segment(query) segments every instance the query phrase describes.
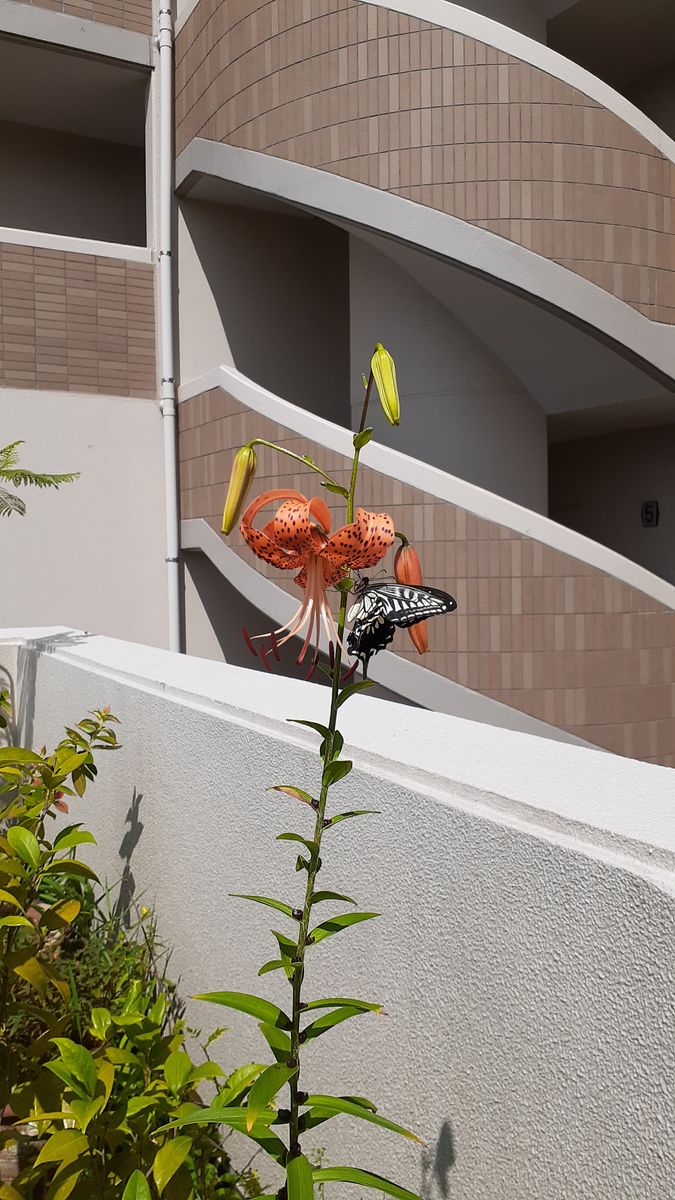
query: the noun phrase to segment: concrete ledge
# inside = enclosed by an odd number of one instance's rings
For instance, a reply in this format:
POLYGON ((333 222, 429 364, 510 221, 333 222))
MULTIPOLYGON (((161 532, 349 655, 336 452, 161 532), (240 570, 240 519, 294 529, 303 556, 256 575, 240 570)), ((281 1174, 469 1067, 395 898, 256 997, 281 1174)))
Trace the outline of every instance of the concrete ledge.
POLYGON ((135 246, 35 231, 15 229, 8 227, 0 227, 0 243, 19 245, 56 250, 72 253, 78 253, 144 263, 151 263, 153 259, 152 250, 148 247, 135 246))
POLYGON ((180 194, 198 193, 201 177, 209 179, 209 198, 214 200, 213 179, 224 181, 223 200, 228 199, 227 184, 279 198, 304 210, 360 228, 368 229, 421 249, 482 276, 569 320, 647 371, 672 391, 675 379, 675 326, 653 322, 613 295, 561 265, 478 226, 432 208, 321 169, 304 166, 268 154, 242 149, 202 138, 194 138, 176 160, 176 187, 180 194))
POLYGON ((147 68, 152 67, 152 39, 144 34, 89 20, 10 0, 0 0, 0 32, 92 54, 147 68))

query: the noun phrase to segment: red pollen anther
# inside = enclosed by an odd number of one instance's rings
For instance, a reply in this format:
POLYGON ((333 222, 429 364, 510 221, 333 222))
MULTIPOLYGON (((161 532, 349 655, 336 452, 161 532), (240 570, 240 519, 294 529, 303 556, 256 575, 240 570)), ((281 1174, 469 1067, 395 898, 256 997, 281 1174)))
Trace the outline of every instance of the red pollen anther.
POLYGON ((272 650, 274 656, 277 661, 281 661, 279 649, 275 633, 272 631, 270 634, 270 638, 272 650))
POLYGON ((260 657, 266 670, 270 673, 272 669, 268 660, 268 652, 265 648, 261 647, 260 657))
POLYGON ((333 669, 335 660, 334 647, 332 640, 328 643, 329 665, 331 670, 333 669))
POLYGON ((306 681, 309 681, 313 676, 319 661, 319 654, 318 649, 315 653, 311 663, 310 668, 305 678, 306 681))
POLYGON ((257 651, 253 643, 250 635, 247 629, 244 627, 242 630, 242 634, 246 644, 254 657, 257 657, 257 651))

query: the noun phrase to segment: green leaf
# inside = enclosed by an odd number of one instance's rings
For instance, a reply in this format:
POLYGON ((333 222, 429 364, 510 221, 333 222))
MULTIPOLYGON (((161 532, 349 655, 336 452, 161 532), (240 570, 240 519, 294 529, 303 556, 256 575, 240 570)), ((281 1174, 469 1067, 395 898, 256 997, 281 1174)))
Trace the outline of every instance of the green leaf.
POLYGON ((77 877, 87 878, 98 883, 98 878, 94 871, 87 865, 77 860, 65 859, 50 863, 45 869, 45 873, 55 874, 59 873, 77 877))
POLYGON ((301 1154, 288 1162, 286 1169, 287 1191, 288 1200, 314 1200, 314 1193, 312 1169, 310 1164, 305 1156, 301 1154))
POLYGON ((122 1196, 122 1200, 151 1200, 151 1193, 149 1185, 142 1171, 136 1169, 129 1178, 127 1182, 122 1196))
POLYGON ((262 977, 265 974, 279 969, 283 969, 285 965, 283 959, 272 959, 274 960, 269 960, 257 971, 258 977, 262 977))
POLYGON ((40 848, 37 840, 33 833, 19 825, 9 827, 6 837, 13 851, 28 865, 34 870, 38 866, 40 859, 40 848))
POLYGON ((241 898, 267 906, 279 911, 293 920, 293 909, 287 904, 272 898, 254 895, 231 893, 229 895, 234 898, 241 898))
POLYGON ((28 764, 42 761, 41 757, 32 751, 22 747, 2 747, 0 750, 0 772, 4 765, 9 765, 17 763, 24 763, 28 764))
POLYGON ((345 487, 335 483, 321 480, 321 485, 329 491, 333 493, 338 494, 348 499, 349 493, 345 487))
POLYGON ((338 1182, 353 1183, 361 1186, 375 1189, 395 1198, 395 1200, 421 1200, 420 1196, 407 1190, 385 1178, 371 1172, 351 1167, 336 1166, 325 1168, 318 1168, 313 1171, 313 1181, 320 1184, 326 1182, 338 1182))
POLYGON ((308 1108, 338 1114, 344 1114, 359 1118, 410 1139, 421 1145, 426 1145, 423 1140, 411 1131, 381 1116, 369 1108, 344 1098, 313 1094, 308 1096, 306 1103, 308 1108))
POLYGON ((52 930, 66 929, 75 920, 81 909, 81 902, 74 898, 64 898, 54 903, 43 913, 40 923, 41 928, 52 930))
POLYGON ((314 808, 315 803, 314 799, 308 792, 293 785, 275 785, 266 789, 266 791, 276 791, 290 796, 314 808))
POLYGON ((295 723, 311 729, 315 731, 324 739, 328 738, 330 734, 328 727, 320 723, 308 720, 288 718, 288 723, 295 723))
POLYGON ((374 681, 367 679, 363 679, 347 686, 341 691, 337 701, 338 708, 353 695, 361 691, 368 690, 374 686, 374 681))
POLYGON ((291 1030, 291 1020, 277 1006, 268 1001, 256 996, 244 993, 228 991, 222 991, 196 995, 194 999, 218 1004, 248 1014, 269 1025, 286 1030, 291 1030))
POLYGON ((313 853, 316 848, 316 843, 313 841, 293 832, 288 832, 277 835, 276 840, 285 841, 298 842, 304 845, 310 853, 313 853))
POLYGON ((347 760, 333 760, 327 764, 323 771, 322 782, 323 786, 330 786, 338 782, 350 773, 353 765, 351 761, 347 760))
POLYGON ((88 1148, 88 1140, 83 1134, 74 1129, 65 1129, 57 1132, 50 1137, 43 1147, 35 1161, 36 1165, 55 1162, 64 1163, 72 1161, 78 1156, 86 1152, 88 1148))
POLYGON ((283 1143, 268 1126, 276 1119, 276 1113, 269 1110, 259 1116, 252 1131, 247 1133, 246 1124, 247 1109, 240 1107, 221 1107, 215 1105, 208 1108, 195 1108, 155 1132, 163 1132, 192 1125, 223 1124, 248 1136, 276 1161, 282 1161, 286 1153, 286 1148, 283 1143))
POLYGON ((192 1147, 192 1138, 184 1135, 175 1138, 164 1144, 156 1155, 152 1168, 153 1177, 160 1196, 170 1180, 188 1156, 192 1147))
POLYGON ((360 432, 355 434, 353 438, 354 449, 359 450, 369 443, 373 435, 373 428, 367 427, 360 432))
POLYGON ((332 935, 348 927, 367 920, 377 917, 382 914, 374 913, 347 913, 327 920, 314 928, 311 932, 311 937, 314 943, 319 942, 332 935))
POLYGON ((258 1118, 267 1107, 269 1103, 297 1072, 298 1068, 292 1068, 278 1063, 269 1067, 261 1074, 253 1085, 249 1094, 247 1106, 246 1131, 251 1132, 258 1118))
POLYGON ((10 928, 24 926, 34 929, 35 928, 30 920, 20 915, 8 915, 10 916, 0 917, 0 927, 6 927, 10 928))
POLYGON ((263 1022, 259 1024, 260 1030, 271 1049, 277 1061, 285 1062, 290 1055, 291 1047, 290 1039, 286 1034, 276 1027, 263 1022))
MULTIPOLYGON (((62 1064, 75 1079, 80 1082, 88 1099, 93 1098, 95 1092, 97 1079, 95 1063, 93 1057, 86 1048, 67 1038, 56 1037, 51 1039, 59 1051, 62 1064)), ((48 1064, 53 1069, 54 1063, 48 1064)))
POLYGON ((174 1095, 179 1095, 189 1081, 192 1070, 192 1063, 188 1055, 182 1051, 175 1051, 169 1055, 164 1064, 163 1069, 164 1078, 169 1088, 174 1095))
POLYGON ((91 1030, 94 1036, 99 1040, 105 1040, 106 1035, 111 1023, 111 1015, 108 1009, 103 1007, 93 1007, 91 1010, 91 1030))
POLYGON ((364 1012, 373 1012, 379 1014, 384 1012, 383 1007, 379 1004, 364 1002, 357 999, 341 997, 328 998, 315 1000, 306 1004, 304 1011, 314 1010, 324 1008, 347 1006, 358 1009, 364 1012))
POLYGON ((365 1009, 344 1006, 335 1008, 304 1028, 303 1033, 303 1043, 313 1039, 341 1023, 353 1017, 365 1015, 365 1009))
POLYGON ((312 905, 323 902, 332 900, 346 902, 355 905, 357 901, 343 894, 331 891, 318 891, 313 894, 311 901, 312 905))
POLYGON ((379 815, 379 810, 352 810, 336 814, 331 818, 330 818, 325 828, 328 828, 344 820, 370 814, 379 815))
POLYGON ((227 1079, 224 1086, 218 1094, 216 1100, 216 1106, 221 1107, 226 1106, 246 1092, 258 1076, 266 1069, 264 1064, 250 1063, 236 1069, 227 1079))
POLYGON ((63 850, 68 849, 83 844, 97 844, 93 835, 87 831, 74 831, 65 837, 56 839, 54 843, 54 849, 63 850))
POLYGON ((0 903, 9 904, 12 906, 20 909, 22 906, 15 896, 0 887, 0 903))

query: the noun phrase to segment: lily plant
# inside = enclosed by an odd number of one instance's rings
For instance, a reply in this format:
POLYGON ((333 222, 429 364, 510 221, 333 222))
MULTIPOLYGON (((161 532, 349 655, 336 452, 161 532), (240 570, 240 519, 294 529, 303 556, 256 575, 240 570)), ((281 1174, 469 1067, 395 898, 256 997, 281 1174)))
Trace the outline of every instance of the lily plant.
MULTIPOLYGON (((276 1194, 280 1200, 313 1200, 316 1190, 329 1181, 356 1184, 402 1200, 418 1200, 414 1193, 362 1166, 312 1166, 304 1146, 305 1135, 341 1113, 424 1144, 412 1131, 380 1114, 373 1102, 358 1095, 317 1094, 311 1090, 303 1072, 303 1047, 347 1020, 383 1011, 378 1003, 342 996, 308 996, 305 985, 306 958, 323 941, 380 914, 356 910, 354 899, 320 886, 325 841, 344 820, 358 819, 371 810, 335 808, 332 797, 352 770, 353 763, 343 755, 344 739, 338 728, 339 713, 353 696, 372 685, 368 679, 352 680, 357 664, 346 666, 345 635, 349 594, 356 585, 349 572, 376 566, 399 538, 394 574, 401 584, 422 584, 419 559, 403 534, 397 533, 390 514, 370 512, 356 504, 360 454, 374 433, 365 423, 374 384, 386 416, 393 426, 400 423, 400 404, 393 359, 379 343, 372 358, 359 427, 354 435, 350 485, 344 488, 311 459, 261 439, 254 439, 236 453, 224 511, 223 532, 228 535, 237 524, 255 473, 257 444, 296 459, 321 478, 322 486, 344 498, 346 524, 334 531, 326 503, 319 495, 309 498, 296 491, 268 491, 255 498, 243 512, 239 529, 255 556, 279 569, 297 571, 295 581, 303 595, 296 613, 286 626, 261 636, 244 633, 251 652, 258 655, 257 639, 265 639, 259 651, 265 667, 293 637, 303 639, 297 661, 305 660, 312 646, 310 674, 319 662, 319 643, 322 629, 328 641, 328 658, 321 665, 331 679, 327 723, 296 719, 317 734, 319 763, 315 780, 303 780, 301 785, 280 780, 267 789, 294 797, 310 820, 300 829, 280 833, 277 839, 299 850, 295 869, 303 878, 302 895, 290 902, 259 894, 240 897, 276 911, 289 923, 287 932, 273 932, 278 952, 261 966, 259 975, 280 971, 288 982, 288 1003, 281 1007, 258 995, 229 991, 210 992, 196 998, 244 1013, 256 1020, 274 1060, 270 1065, 248 1064, 235 1071, 211 1107, 187 1112, 171 1128, 202 1122, 223 1124, 246 1135, 284 1171, 284 1183, 276 1194), (253 523, 262 508, 278 503, 276 514, 261 529, 253 523), (336 588, 339 599, 337 617, 333 617, 327 589, 336 588), (340 910, 326 919, 320 911, 336 904, 340 910)), ((417 621, 410 633, 421 653, 428 648, 423 621, 417 621)))

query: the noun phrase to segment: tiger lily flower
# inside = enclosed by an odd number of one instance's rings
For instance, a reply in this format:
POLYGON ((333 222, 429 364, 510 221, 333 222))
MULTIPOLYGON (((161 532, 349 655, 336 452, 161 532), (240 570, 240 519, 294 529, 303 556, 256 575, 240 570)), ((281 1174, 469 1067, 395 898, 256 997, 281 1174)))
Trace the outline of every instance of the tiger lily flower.
MULTIPOLYGON (((407 540, 402 543, 395 556, 394 571, 396 582, 410 586, 421 586, 423 582, 423 574, 419 557, 413 546, 407 540)), ((408 627, 408 632, 415 647, 420 655, 427 653, 429 649, 427 620, 423 620, 412 626, 408 627)))
POLYGON ((350 570, 374 566, 384 557, 394 541, 394 524, 388 513, 373 513, 357 507, 355 521, 331 533, 332 519, 324 500, 319 497, 308 498, 295 490, 273 490, 262 493, 248 506, 241 520, 240 530, 247 545, 262 560, 280 569, 298 571, 294 581, 303 591, 302 601, 290 621, 272 634, 274 645, 279 646, 307 630, 297 662, 302 662, 311 641, 318 646, 322 624, 328 639, 340 644, 325 589, 338 583, 350 570), (254 527, 253 520, 261 509, 278 501, 282 501, 273 518, 261 529, 254 527), (286 635, 277 642, 275 636, 281 633, 286 635))

